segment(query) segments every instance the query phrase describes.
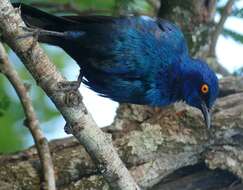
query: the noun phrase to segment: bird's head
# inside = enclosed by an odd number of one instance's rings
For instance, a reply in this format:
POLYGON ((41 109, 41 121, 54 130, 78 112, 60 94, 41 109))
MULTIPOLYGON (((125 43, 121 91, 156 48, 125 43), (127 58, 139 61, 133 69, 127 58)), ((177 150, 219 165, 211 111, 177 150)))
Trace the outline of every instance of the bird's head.
POLYGON ((191 62, 189 68, 187 65, 187 71, 185 72, 183 86, 183 96, 186 103, 201 110, 204 117, 205 122, 208 128, 212 127, 211 126, 211 115, 210 111, 218 95, 218 80, 216 74, 210 69, 208 65, 201 60, 195 59, 190 59, 191 62))

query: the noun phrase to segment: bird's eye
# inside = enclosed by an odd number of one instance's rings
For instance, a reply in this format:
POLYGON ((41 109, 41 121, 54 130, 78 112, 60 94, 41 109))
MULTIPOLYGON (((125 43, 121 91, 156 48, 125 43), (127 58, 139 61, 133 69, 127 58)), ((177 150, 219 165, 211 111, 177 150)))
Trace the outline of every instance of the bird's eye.
POLYGON ((206 94, 208 93, 209 89, 208 85, 207 84, 203 84, 201 87, 201 93, 206 94))

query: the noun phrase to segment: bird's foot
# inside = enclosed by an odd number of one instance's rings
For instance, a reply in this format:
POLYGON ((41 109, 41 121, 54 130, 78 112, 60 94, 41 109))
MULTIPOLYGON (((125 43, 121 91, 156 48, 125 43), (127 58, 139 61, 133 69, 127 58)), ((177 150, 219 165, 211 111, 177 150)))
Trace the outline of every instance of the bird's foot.
POLYGON ((39 34, 39 30, 41 29, 33 28, 25 27, 21 27, 26 33, 22 35, 16 37, 18 38, 15 39, 19 40, 18 39, 28 38, 29 37, 33 37, 38 39, 39 34))
POLYGON ((66 35, 66 33, 65 32, 61 32, 53 31, 37 28, 33 26, 28 26, 30 27, 22 27, 23 30, 26 31, 26 34, 21 35, 16 38, 19 39, 31 37, 34 37, 37 41, 39 36, 54 36, 65 37, 66 35))
POLYGON ((27 32, 26 33, 22 35, 18 36, 17 36, 16 40, 22 39, 30 37, 33 37, 33 41, 30 49, 31 49, 37 45, 38 39, 41 34, 40 30, 42 30, 37 28, 22 27, 23 30, 27 32))
POLYGON ((75 81, 59 82, 58 84, 58 88, 63 91, 77 91, 81 84, 83 79, 83 74, 81 70, 80 69, 79 77, 78 75, 78 79, 79 80, 75 81))
POLYGON ((67 122, 64 127, 64 132, 65 130, 66 134, 72 134, 73 130, 72 132, 72 128, 67 122))
POLYGON ((81 82, 77 81, 67 81, 65 82, 59 82, 58 84, 58 88, 63 91, 74 91, 78 90, 79 86, 80 88, 81 82))

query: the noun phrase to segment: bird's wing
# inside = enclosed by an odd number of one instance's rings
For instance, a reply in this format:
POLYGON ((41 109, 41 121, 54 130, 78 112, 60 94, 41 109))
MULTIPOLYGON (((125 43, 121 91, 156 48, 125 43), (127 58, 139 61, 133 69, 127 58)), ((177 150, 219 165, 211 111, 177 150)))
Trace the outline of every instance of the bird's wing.
POLYGON ((187 49, 184 38, 179 28, 169 22, 144 16, 136 17, 125 17, 97 16, 66 16, 60 17, 49 14, 33 7, 22 4, 14 4, 14 6, 21 6, 21 12, 25 21, 32 26, 34 26, 48 30, 52 30, 60 32, 67 31, 71 31, 71 37, 67 40, 59 39, 55 36, 44 37, 40 38, 42 42, 60 46, 71 56, 76 60, 81 67, 86 67, 87 65, 102 72, 112 74, 122 74, 127 77, 138 77, 142 74, 149 72, 154 69, 159 69, 160 66, 169 64, 173 61, 174 57, 178 57, 188 50, 187 49), (73 34, 74 31, 86 33, 82 36, 73 34))
POLYGON ((76 22, 82 24, 87 23, 91 24, 89 23, 105 23, 112 22, 118 18, 121 18, 119 17, 110 16, 98 15, 87 15, 85 16, 81 15, 83 16, 71 15, 67 15, 69 16, 63 16, 61 17, 67 20, 70 20, 72 22, 76 22))
POLYGON ((77 16, 62 17, 54 16, 29 6, 21 5, 21 13, 26 23, 32 26, 54 31, 63 32, 71 35, 67 38, 49 35, 45 37, 40 36, 39 41, 59 46, 63 48, 70 56, 76 60, 85 76, 85 84, 97 92, 103 95, 119 102, 126 102, 142 104, 159 105, 165 105, 169 103, 168 98, 168 87, 170 75, 170 68, 178 61, 180 57, 187 53, 187 49, 183 35, 178 27, 166 21, 154 19, 147 17, 124 17, 118 18, 102 16, 76 17, 77 16), (75 31, 79 34, 82 32, 86 35, 75 35, 75 31))
POLYGON ((139 104, 162 105, 166 105, 169 101, 167 96, 170 83, 171 71, 174 63, 179 61, 181 56, 187 51, 187 49, 183 35, 178 27, 166 21, 140 17, 134 17, 123 19, 117 19, 106 21, 97 22, 97 16, 95 23, 90 26, 82 26, 84 31, 87 31, 87 34, 81 42, 80 46, 84 47, 79 55, 79 60, 83 60, 86 80, 85 82, 90 88, 104 96, 120 102, 127 102, 139 104))
POLYGON ((69 16, 63 18, 80 23, 77 27, 86 33, 79 42, 80 51, 77 60, 83 60, 83 64, 87 64, 91 67, 105 73, 114 74, 123 74, 124 77, 138 77, 142 74, 159 69, 161 66, 170 64, 174 61, 172 59, 179 57, 187 51, 185 40, 183 35, 179 28, 167 21, 154 19, 147 17, 119 17, 119 18, 107 16, 90 16, 86 17, 69 16))
POLYGON ((158 19, 157 22, 157 24, 161 31, 163 31, 163 32, 160 38, 161 38, 161 45, 167 47, 172 51, 176 54, 180 56, 181 55, 187 55, 188 53, 188 48, 183 34, 179 27, 174 24, 173 24, 166 20, 162 19, 158 19))

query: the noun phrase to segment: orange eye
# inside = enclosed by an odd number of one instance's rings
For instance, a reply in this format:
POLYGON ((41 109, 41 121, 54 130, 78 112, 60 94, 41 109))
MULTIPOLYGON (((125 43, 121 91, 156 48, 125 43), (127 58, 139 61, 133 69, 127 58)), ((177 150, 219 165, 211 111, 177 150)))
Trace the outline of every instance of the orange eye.
POLYGON ((201 92, 204 94, 208 93, 209 89, 208 85, 207 84, 203 84, 201 87, 201 92))

